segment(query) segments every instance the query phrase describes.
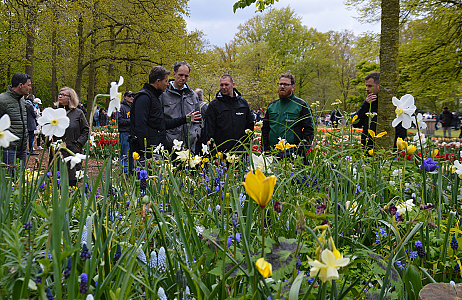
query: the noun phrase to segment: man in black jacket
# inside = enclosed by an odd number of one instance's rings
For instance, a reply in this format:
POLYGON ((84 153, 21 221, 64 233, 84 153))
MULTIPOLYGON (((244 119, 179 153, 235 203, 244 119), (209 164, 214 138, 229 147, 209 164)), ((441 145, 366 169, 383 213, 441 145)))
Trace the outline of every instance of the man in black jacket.
POLYGON ((445 138, 447 137, 446 134, 448 131, 448 137, 451 138, 451 127, 453 124, 453 119, 454 119, 453 115, 449 110, 447 106, 446 105, 443 109, 443 110, 439 116, 439 119, 442 125, 444 137, 445 138))
MULTIPOLYGON (((368 131, 370 128, 375 134, 379 134, 376 131, 377 123, 378 101, 379 84, 380 72, 372 72, 365 77, 366 91, 367 95, 365 100, 361 105, 358 111, 355 113, 358 117, 358 121, 353 124, 353 127, 358 128, 363 128, 361 136, 361 141, 362 145, 366 147, 366 149, 372 149, 374 142, 368 131)), ((400 137, 404 140, 407 135, 407 130, 403 128, 401 124, 398 124, 395 129, 395 138, 394 147, 396 147, 396 140, 400 137)))
POLYGON ((134 170, 134 161, 132 156, 132 152, 128 140, 130 133, 130 107, 132 103, 134 95, 132 91, 126 91, 124 94, 124 98, 122 101, 118 115, 118 120, 119 138, 121 150, 120 157, 121 161, 123 165, 124 173, 127 174, 127 170, 132 174, 134 170), (127 158, 128 160, 128 170, 127 169, 127 158))
POLYGON ((148 159, 152 157, 152 148, 164 143, 166 136, 166 129, 173 128, 184 124, 188 121, 198 123, 200 119, 200 113, 195 111, 190 112, 185 116, 173 119, 165 119, 163 111, 163 105, 159 99, 159 97, 168 86, 168 76, 171 72, 160 66, 156 66, 151 69, 149 76, 149 83, 145 83, 142 89, 136 93, 130 109, 130 124, 131 140, 130 142, 133 152, 137 152, 139 155, 148 159))
POLYGON ((244 150, 239 141, 247 136, 245 132, 246 129, 254 130, 254 121, 251 111, 247 102, 234 87, 236 86, 231 76, 226 74, 220 77, 220 92, 218 92, 215 99, 211 101, 207 109, 206 126, 207 141, 213 138, 219 152, 234 150, 244 150))

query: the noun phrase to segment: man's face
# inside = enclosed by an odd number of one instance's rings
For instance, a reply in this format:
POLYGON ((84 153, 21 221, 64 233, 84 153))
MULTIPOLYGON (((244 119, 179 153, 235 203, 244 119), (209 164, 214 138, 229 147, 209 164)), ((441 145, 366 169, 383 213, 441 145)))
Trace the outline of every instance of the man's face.
POLYGON ((129 105, 130 105, 132 104, 134 95, 132 94, 125 96, 124 98, 129 105))
POLYGON ((189 68, 185 65, 181 65, 183 66, 180 66, 177 72, 173 72, 174 81, 174 85, 177 89, 181 89, 186 83, 189 77, 189 68))
POLYGON ((235 85, 235 83, 231 81, 229 77, 223 77, 225 78, 220 78, 220 91, 223 96, 228 96, 233 97, 233 89, 235 85))
POLYGON ((366 89, 366 91, 368 95, 372 93, 373 94, 378 95, 379 89, 379 84, 377 84, 375 83, 373 78, 369 78, 369 79, 365 81, 366 89))
POLYGON ((156 88, 161 89, 159 90, 165 91, 165 90, 168 86, 169 82, 168 84, 168 75, 165 75, 165 78, 162 80, 157 79, 156 84, 157 85, 156 88))
POLYGON ((279 79, 278 88, 279 98, 287 98, 291 96, 294 90, 295 86, 291 84, 291 79, 282 77, 279 79))
POLYGON ((25 96, 29 95, 30 90, 32 89, 31 80, 29 79, 23 84, 24 83, 19 83, 18 87, 19 91, 19 94, 25 96))

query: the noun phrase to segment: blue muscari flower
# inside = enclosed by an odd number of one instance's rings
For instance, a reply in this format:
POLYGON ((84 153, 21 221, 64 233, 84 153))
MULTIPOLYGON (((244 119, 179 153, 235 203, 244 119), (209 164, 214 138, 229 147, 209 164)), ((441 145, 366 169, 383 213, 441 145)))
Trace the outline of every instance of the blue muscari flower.
POLYGON ((52 293, 50 289, 51 288, 47 288, 46 292, 46 296, 48 300, 53 300, 55 298, 52 293))
POLYGON ((411 251, 410 256, 411 259, 413 260, 417 258, 417 251, 411 251))
POLYGON ((88 286, 87 284, 88 278, 86 273, 82 273, 80 276, 80 293, 85 294, 87 294, 88 290, 88 286))
POLYGON ((405 267, 405 264, 401 263, 401 261, 396 261, 396 264, 399 270, 403 271, 405 267))
POLYGON ((130 201, 129 199, 126 203, 126 208, 128 209, 130 205, 130 201))
POLYGON ((235 235, 236 241, 238 243, 240 243, 241 239, 241 237, 240 233, 237 232, 235 235))
POLYGON ((47 172, 46 174, 47 178, 53 177, 52 176, 52 172, 47 172))
POLYGON ((39 275, 44 271, 40 268, 38 272, 38 273, 37 277, 35 281, 36 284, 41 284, 42 282, 42 277, 40 276, 38 276, 39 275))
POLYGON ((454 270, 456 273, 460 273, 461 271, 459 263, 456 263, 455 268, 454 266, 454 270))
POLYGON ((227 246, 228 248, 231 247, 233 238, 231 237, 230 236, 227 240, 227 246))
POLYGON ((357 192, 362 193, 363 192, 359 184, 356 189, 356 193, 359 193, 357 192))
POLYGON ((42 184, 41 184, 39 188, 42 190, 45 190, 46 189, 46 185, 44 183, 42 184))
POLYGON ((235 227, 233 228, 236 228, 238 224, 238 215, 235 213, 234 213, 231 218, 233 226, 235 227))
POLYGON ((114 263, 116 263, 121 256, 121 249, 120 244, 117 244, 116 253, 115 251, 114 258, 114 263))
POLYGON ((421 241, 416 241, 415 243, 415 247, 418 248, 419 248, 423 247, 421 241))
POLYGON ((141 170, 140 167, 136 167, 136 171, 140 172, 139 171, 141 170))
POLYGON ((453 236, 450 245, 453 250, 457 250, 459 245, 458 246, 457 238, 456 240, 455 236, 453 236))
POLYGON ((25 222, 24 225, 24 230, 29 231, 32 229, 32 223, 30 222, 25 222))
POLYGON ((159 272, 164 272, 167 268, 167 259, 165 249, 166 248, 162 247, 159 250, 157 260, 158 264, 158 268, 159 272))
POLYGON ((66 279, 70 277, 70 275, 72 264, 72 259, 71 255, 68 259, 67 265, 64 271, 64 278, 66 279))
POLYGON ((60 176, 60 171, 57 171, 57 177, 59 180, 60 176))
POLYGON ((80 254, 81 259, 84 261, 91 258, 91 254, 87 247, 86 243, 83 243, 82 250, 80 254))

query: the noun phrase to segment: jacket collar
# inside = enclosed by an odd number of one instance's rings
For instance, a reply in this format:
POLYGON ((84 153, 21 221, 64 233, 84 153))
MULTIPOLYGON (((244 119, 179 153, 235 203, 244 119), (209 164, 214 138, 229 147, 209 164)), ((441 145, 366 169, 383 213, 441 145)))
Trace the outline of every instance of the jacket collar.
POLYGON ((7 87, 7 91, 14 99, 18 100, 22 98, 23 96, 19 94, 15 91, 13 89, 11 85, 10 85, 7 87))
POLYGON ((232 98, 230 97, 228 96, 223 96, 220 91, 216 94, 216 98, 222 98, 222 99, 226 98, 230 98, 232 99, 235 98, 240 98, 241 96, 241 95, 237 89, 235 87, 233 90, 233 96, 232 98))
POLYGON ((292 93, 289 97, 285 98, 280 98, 280 100, 283 100, 281 101, 286 102, 294 100, 295 96, 293 92, 292 93))

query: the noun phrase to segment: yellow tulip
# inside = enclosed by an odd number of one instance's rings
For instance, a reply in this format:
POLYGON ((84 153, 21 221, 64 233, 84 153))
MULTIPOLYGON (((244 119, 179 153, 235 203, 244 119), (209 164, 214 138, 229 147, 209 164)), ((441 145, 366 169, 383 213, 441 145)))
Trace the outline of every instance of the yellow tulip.
POLYGON ((354 115, 351 121, 352 121, 353 124, 358 118, 358 115, 354 115))
POLYGON ((373 156, 374 149, 373 151, 373 149, 369 149, 371 150, 368 150, 368 154, 371 156, 373 156))
POLYGON ((432 158, 436 158, 434 157, 437 156, 439 152, 439 150, 437 149, 433 149, 435 150, 431 151, 432 158))
POLYGON ((280 150, 284 152, 289 149, 297 146, 295 146, 295 145, 287 143, 284 139, 281 139, 279 143, 275 145, 275 148, 280 150))
POLYGON ((141 157, 140 156, 137 152, 133 152, 132 157, 133 155, 133 159, 137 160, 141 157))
POLYGON ((256 266, 259 272, 264 278, 268 278, 270 274, 271 276, 272 274, 272 265, 266 261, 265 260, 264 258, 259 258, 256 262, 256 266))
POLYGON ((398 138, 396 144, 399 151, 407 149, 408 145, 407 142, 405 142, 402 138, 398 138))
POLYGON ((377 135, 376 135, 374 131, 369 129, 368 132, 372 139, 375 140, 378 138, 380 138, 387 134, 387 132, 382 132, 377 135))
POLYGON ((417 150, 416 146, 412 145, 409 145, 406 149, 406 153, 408 154, 412 154, 417 150))
POLYGON ((266 177, 259 168, 255 172, 255 174, 251 171, 247 173, 245 181, 243 184, 247 193, 260 207, 264 208, 268 203, 274 191, 274 188, 277 178, 273 175, 266 177))

